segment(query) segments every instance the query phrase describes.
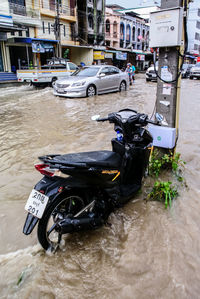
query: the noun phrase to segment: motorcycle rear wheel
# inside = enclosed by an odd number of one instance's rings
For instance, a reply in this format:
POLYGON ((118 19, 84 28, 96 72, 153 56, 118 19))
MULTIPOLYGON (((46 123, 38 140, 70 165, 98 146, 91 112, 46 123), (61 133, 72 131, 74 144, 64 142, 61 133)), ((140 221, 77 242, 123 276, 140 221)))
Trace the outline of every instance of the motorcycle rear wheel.
POLYGON ((72 194, 68 194, 60 197, 51 204, 44 213, 44 214, 41 220, 39 221, 37 233, 39 242, 44 249, 53 252, 57 249, 60 243, 60 238, 63 236, 59 234, 59 233, 54 230, 52 232, 50 231, 54 224, 58 221, 64 218, 68 215, 73 216, 75 215, 85 207, 84 201, 83 198, 78 195, 72 194))

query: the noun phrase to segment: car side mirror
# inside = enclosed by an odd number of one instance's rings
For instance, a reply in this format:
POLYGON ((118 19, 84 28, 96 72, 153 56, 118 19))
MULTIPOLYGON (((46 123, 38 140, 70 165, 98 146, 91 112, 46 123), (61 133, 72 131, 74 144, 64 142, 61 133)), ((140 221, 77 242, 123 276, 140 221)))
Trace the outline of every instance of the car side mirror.
POLYGON ((105 77, 105 73, 100 73, 98 77, 101 78, 105 77))

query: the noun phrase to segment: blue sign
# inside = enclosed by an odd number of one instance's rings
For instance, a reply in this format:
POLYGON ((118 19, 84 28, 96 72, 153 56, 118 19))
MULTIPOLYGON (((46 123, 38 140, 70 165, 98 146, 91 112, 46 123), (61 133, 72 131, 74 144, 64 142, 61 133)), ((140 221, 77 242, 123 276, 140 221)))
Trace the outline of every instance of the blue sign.
POLYGON ((117 52, 116 55, 116 59, 119 60, 127 60, 127 53, 117 52))

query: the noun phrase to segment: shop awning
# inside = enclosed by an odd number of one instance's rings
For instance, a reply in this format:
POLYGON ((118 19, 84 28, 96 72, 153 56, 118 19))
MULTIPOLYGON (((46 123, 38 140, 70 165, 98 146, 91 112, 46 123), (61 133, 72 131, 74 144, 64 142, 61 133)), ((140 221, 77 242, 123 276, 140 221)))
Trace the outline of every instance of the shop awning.
POLYGON ((14 40, 14 42, 19 43, 25 43, 30 44, 35 41, 36 43, 36 41, 40 42, 40 41, 44 43, 46 42, 47 43, 56 43, 59 41, 57 40, 42 39, 36 38, 31 38, 27 37, 29 38, 21 37, 15 37, 14 40))
POLYGON ((146 52, 139 50, 134 50, 134 48, 132 52, 136 54, 143 55, 154 55, 150 52, 146 52))

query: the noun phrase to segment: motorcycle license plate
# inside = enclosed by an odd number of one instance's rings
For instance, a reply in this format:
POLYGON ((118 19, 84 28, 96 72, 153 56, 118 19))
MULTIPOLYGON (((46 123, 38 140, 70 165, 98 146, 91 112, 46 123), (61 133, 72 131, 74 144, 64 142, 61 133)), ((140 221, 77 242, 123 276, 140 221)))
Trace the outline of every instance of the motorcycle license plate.
POLYGON ((49 197, 41 193, 34 189, 33 189, 29 197, 25 206, 25 210, 27 211, 34 216, 40 219, 42 216, 44 212, 46 206, 49 199, 49 197))

